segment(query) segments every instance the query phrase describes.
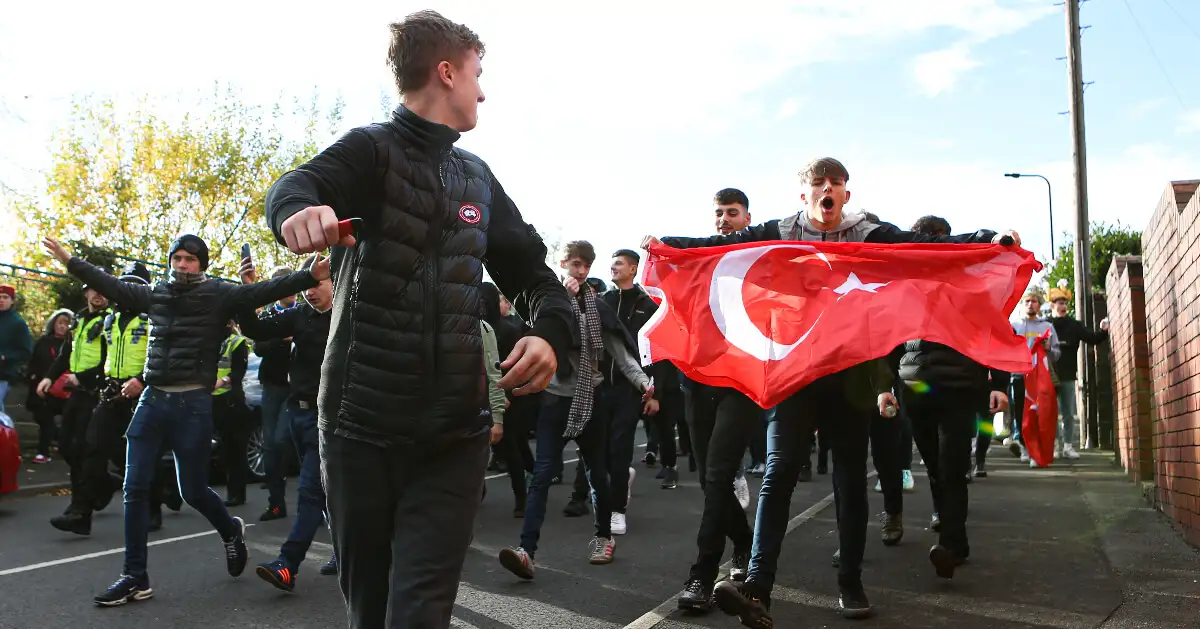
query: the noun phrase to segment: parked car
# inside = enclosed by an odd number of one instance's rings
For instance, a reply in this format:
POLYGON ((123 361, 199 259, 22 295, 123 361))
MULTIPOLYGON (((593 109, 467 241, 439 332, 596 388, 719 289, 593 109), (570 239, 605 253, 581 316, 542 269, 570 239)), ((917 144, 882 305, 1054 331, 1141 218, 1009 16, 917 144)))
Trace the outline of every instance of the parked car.
POLYGON ((18 489, 18 476, 22 461, 20 450, 20 439, 15 427, 13 419, 7 414, 0 412, 0 495, 8 494, 14 492, 18 489))
MULTIPOLYGON (((248 412, 245 419, 249 424, 249 436, 245 455, 250 482, 260 482, 264 476, 262 416, 261 410, 262 398, 262 388, 257 376, 261 358, 250 351, 246 373, 243 379, 243 389, 248 412)), ((214 430, 212 441, 212 460, 209 478, 213 481, 225 479, 224 467, 221 462, 221 455, 223 444, 218 431, 214 430)))

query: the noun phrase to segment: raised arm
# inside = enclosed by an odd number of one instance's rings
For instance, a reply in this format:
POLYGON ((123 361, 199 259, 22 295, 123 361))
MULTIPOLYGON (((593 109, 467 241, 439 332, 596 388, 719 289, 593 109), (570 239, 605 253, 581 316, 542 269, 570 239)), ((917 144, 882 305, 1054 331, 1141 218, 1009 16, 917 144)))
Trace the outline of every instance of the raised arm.
POLYGON ((238 285, 223 284, 226 291, 224 306, 228 315, 232 317, 248 309, 252 309, 272 303, 290 295, 294 295, 317 285, 321 279, 328 277, 329 271, 328 259, 313 265, 312 271, 298 271, 286 276, 259 283, 238 285))
POLYGON ((778 220, 773 220, 743 230, 725 235, 717 235, 699 238, 681 237, 664 237, 659 240, 664 244, 680 249, 719 246, 781 239, 778 220))
MULTIPOLYGON (((336 234, 336 221, 351 218, 373 219, 374 204, 369 202, 380 172, 376 163, 375 143, 363 128, 352 130, 309 161, 296 169, 284 174, 267 192, 265 213, 268 224, 278 241, 299 254, 320 250, 341 240, 336 234), (311 248, 305 246, 313 241, 306 235, 302 243, 290 242, 283 223, 301 212, 323 214, 318 221, 311 222, 317 233, 312 236, 318 240, 311 248), (309 208, 325 208, 325 212, 315 212, 309 208), (323 230, 332 229, 332 234, 322 234, 323 230), (321 221, 331 221, 334 226, 325 225, 321 221), (297 251, 298 247, 308 251, 297 251)), ((305 221, 307 230, 309 221, 305 221)))
POLYGON ((485 261, 488 272, 504 295, 508 296, 523 318, 533 324, 529 334, 544 339, 554 350, 560 367, 568 364, 566 353, 573 341, 572 326, 574 320, 567 292, 545 262, 547 251, 543 241, 534 228, 526 223, 515 205, 505 192, 500 183, 493 178, 491 214, 488 232, 488 249, 485 261))
MULTIPOLYGON (((983 229, 973 233, 967 234, 940 236, 902 230, 889 223, 881 223, 868 233, 865 240, 870 243, 890 244, 913 243, 957 243, 961 244, 974 243, 990 243, 996 241, 997 237, 1001 235, 994 231, 983 229)), ((1007 231, 1005 235, 1016 235, 1007 231)), ((1015 238, 1017 244, 1019 245, 1019 239, 1015 238)))
POLYGON ((111 301, 133 312, 145 312, 149 310, 152 288, 146 285, 124 282, 83 260, 72 256, 67 263, 67 269, 69 273, 83 281, 86 285, 95 289, 111 301))

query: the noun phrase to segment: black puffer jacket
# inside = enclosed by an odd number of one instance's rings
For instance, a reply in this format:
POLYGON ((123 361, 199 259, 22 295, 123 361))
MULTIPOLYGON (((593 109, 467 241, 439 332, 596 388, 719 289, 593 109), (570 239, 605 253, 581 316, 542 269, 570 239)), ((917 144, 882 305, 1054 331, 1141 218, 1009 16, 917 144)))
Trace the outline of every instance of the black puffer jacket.
POLYGON ((148 386, 204 385, 210 388, 215 385, 218 356, 222 342, 228 337, 228 323, 237 312, 258 307, 300 292, 316 285, 315 278, 306 270, 266 282, 247 285, 236 285, 210 279, 196 284, 184 285, 162 282, 152 286, 123 282, 83 260, 73 257, 68 264, 68 271, 127 311, 148 313, 151 325, 144 379, 148 386))
POLYGON ((1007 387, 1008 379, 1007 374, 981 365, 956 350, 936 342, 921 340, 913 340, 897 347, 889 357, 890 366, 900 379, 907 382, 920 382, 929 385, 932 390, 950 390, 982 392, 992 390, 1004 391, 1007 387))
POLYGON ((426 120, 401 106, 387 122, 353 130, 305 165, 284 175, 267 194, 267 218, 278 239, 283 221, 309 206, 330 205, 341 219, 356 217, 364 220, 355 248, 337 254, 334 316, 322 376, 319 425, 326 431, 379 444, 450 441, 489 429, 478 411, 484 401, 483 350, 480 334, 481 284, 485 264, 498 287, 533 324, 531 334, 545 338, 557 352, 561 366, 572 340, 572 316, 566 292, 545 263, 546 248, 535 230, 525 222, 486 164, 477 157, 453 146, 460 134, 449 127, 426 120))

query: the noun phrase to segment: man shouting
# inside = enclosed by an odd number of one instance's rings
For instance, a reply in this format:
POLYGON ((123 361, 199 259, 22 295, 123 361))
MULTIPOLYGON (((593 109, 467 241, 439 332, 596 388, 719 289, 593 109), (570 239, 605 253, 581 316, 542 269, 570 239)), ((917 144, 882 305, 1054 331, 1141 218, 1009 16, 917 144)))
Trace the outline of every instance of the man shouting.
POLYGON ((483 267, 533 326, 500 367, 508 371, 498 384, 522 396, 545 388, 572 342, 573 315, 567 293, 545 263, 546 248, 482 159, 453 146, 461 134, 476 127, 478 105, 485 99, 479 85, 484 45, 473 31, 432 11, 421 11, 391 25, 390 64, 403 102, 386 122, 354 129, 305 165, 284 175, 268 193, 266 216, 279 241, 301 254, 337 246, 334 308, 318 403, 322 470, 342 588, 352 629, 448 627, 488 460, 490 422, 479 411, 486 402, 483 345, 480 333, 483 267), (360 218, 357 236, 341 236, 338 222, 360 218))

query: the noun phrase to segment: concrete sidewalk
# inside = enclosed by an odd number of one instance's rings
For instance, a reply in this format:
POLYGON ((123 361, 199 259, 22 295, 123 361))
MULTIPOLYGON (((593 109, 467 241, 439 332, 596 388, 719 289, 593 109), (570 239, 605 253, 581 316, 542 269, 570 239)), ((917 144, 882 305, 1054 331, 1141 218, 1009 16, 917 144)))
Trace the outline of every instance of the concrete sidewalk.
MULTIPOLYGON (((879 523, 872 521, 864 568, 864 584, 878 615, 864 624, 881 629, 923 627, 989 629, 1029 627, 1130 629, 1134 628, 1179 629, 1200 627, 1200 555, 1173 530, 1168 520, 1145 503, 1139 490, 1111 465, 1112 453, 1086 453, 1075 463, 1060 462, 1045 470, 1031 469, 996 446, 989 460, 989 478, 976 480, 970 487, 971 505, 968 524, 973 556, 950 581, 938 579, 926 555, 937 536, 927 529, 932 505, 923 471, 918 464, 917 492, 906 496, 906 535, 899 547, 885 548, 879 541, 879 523)), ((837 546, 833 509, 827 508, 798 526, 785 542, 773 603, 775 626, 792 628, 838 626, 845 622, 836 613, 836 570, 829 561, 837 546)), ((738 626, 737 620, 716 611, 700 618, 675 614, 657 626, 661 628, 738 626)), ((882 512, 882 495, 871 492, 872 512, 882 512)), ((828 477, 818 477, 817 482, 829 484, 828 477)))
POLYGON ((36 464, 32 462, 35 451, 26 449, 22 452, 23 459, 18 478, 18 490, 8 497, 15 497, 49 493, 62 492, 70 489, 69 466, 60 458, 54 458, 47 464, 36 464))

